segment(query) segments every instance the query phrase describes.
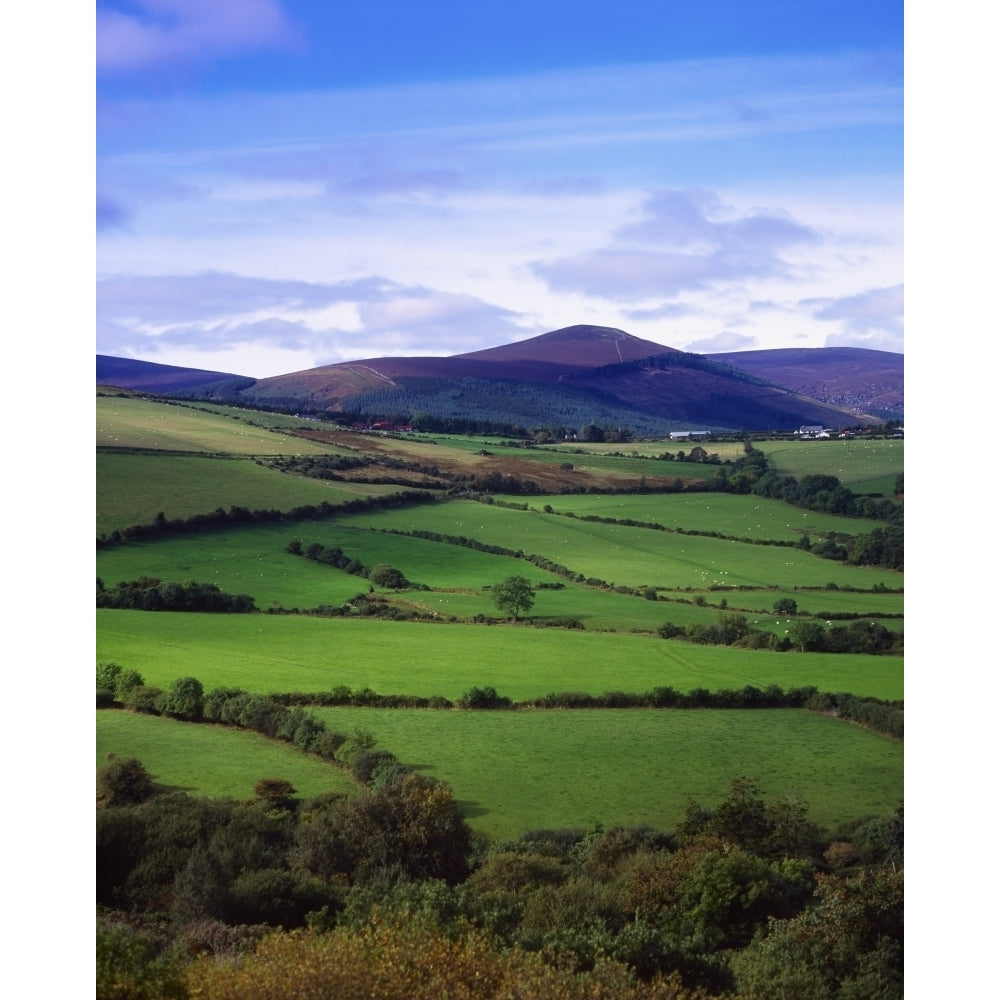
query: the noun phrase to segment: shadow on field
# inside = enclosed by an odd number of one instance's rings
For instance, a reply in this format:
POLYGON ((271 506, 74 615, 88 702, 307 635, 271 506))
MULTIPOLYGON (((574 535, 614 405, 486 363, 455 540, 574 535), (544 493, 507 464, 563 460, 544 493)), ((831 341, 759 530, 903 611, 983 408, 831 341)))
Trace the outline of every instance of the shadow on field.
POLYGON ((455 804, 462 816, 467 819, 473 817, 483 816, 489 814, 491 810, 471 800, 455 800, 455 804))

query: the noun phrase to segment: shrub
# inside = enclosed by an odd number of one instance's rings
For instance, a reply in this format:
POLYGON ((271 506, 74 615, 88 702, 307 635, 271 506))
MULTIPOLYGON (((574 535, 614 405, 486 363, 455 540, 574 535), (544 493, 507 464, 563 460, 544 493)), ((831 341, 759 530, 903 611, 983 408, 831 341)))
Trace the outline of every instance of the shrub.
POLYGON ((162 712, 175 717, 192 721, 201 721, 203 713, 204 701, 203 685, 194 677, 185 677, 174 681, 162 701, 162 712))
POLYGON ((125 700, 125 707, 133 711, 145 714, 152 714, 157 715, 161 714, 161 700, 164 695, 162 689, 153 686, 141 685, 132 689, 125 700))
POLYGON ((308 913, 326 907, 339 909, 339 901, 330 887, 320 879, 312 876, 280 869, 258 869, 240 874, 233 883, 229 911, 229 923, 267 923, 289 929, 304 926, 308 913))
POLYGON ((499 696, 493 687, 487 687, 481 688, 473 687, 459 698, 456 702, 457 707, 465 709, 477 709, 475 710, 509 708, 512 704, 511 699, 503 696, 499 696))
POLYGON ((393 589, 403 589, 408 585, 408 581, 401 571, 387 564, 379 564, 372 568, 369 574, 369 579, 374 585, 393 589))
POLYGON ((290 809, 294 805, 293 800, 296 790, 290 781, 279 778, 262 778, 254 785, 254 794, 266 803, 269 808, 282 809, 290 809))
POLYGON ((106 662, 97 665, 96 676, 96 686, 98 690, 105 689, 114 691, 118 678, 122 671, 122 667, 118 664, 113 662, 106 662))
POLYGON ((124 925, 116 925, 108 927, 98 926, 96 938, 96 1000, 186 1000, 188 993, 182 982, 178 962, 159 955, 157 948, 147 937, 124 925))
POLYGON ((400 763, 395 755, 388 750, 362 750, 355 757, 351 768, 354 778, 359 782, 366 785, 371 784, 373 777, 387 766, 400 763))
POLYGON ((118 759, 114 758, 97 772, 97 800, 99 805, 104 807, 134 804, 141 802, 150 797, 154 790, 152 779, 141 762, 135 758, 118 759))

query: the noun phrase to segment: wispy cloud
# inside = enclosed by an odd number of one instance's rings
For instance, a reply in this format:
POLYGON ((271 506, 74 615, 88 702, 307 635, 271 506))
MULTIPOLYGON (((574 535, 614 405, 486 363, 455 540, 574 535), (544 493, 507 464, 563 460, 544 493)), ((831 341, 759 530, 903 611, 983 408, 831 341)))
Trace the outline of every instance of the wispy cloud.
POLYGON ((533 263, 533 272, 554 290, 575 291, 616 301, 657 298, 671 299, 686 291, 699 291, 715 285, 787 275, 792 268, 779 252, 795 245, 818 243, 820 237, 813 229, 792 219, 787 213, 759 209, 741 214, 725 205, 718 195, 709 191, 670 191, 655 193, 643 206, 644 219, 619 229, 613 246, 570 257, 533 263))
POLYGON ((97 14, 96 52, 98 71, 105 73, 120 73, 179 63, 196 62, 254 50, 288 46, 299 40, 300 33, 275 0, 137 0, 132 4, 99 3, 97 14))
POLYGON ((810 300, 802 303, 812 309, 813 316, 819 320, 839 323, 840 329, 826 337, 825 346, 852 346, 903 353, 903 326, 904 302, 903 285, 894 286, 872 289, 858 294, 831 300, 810 300))
POLYGON ((188 365, 261 377, 273 373, 256 366, 275 356, 284 357, 290 371, 357 358, 399 354, 448 355, 534 335, 542 330, 525 325, 522 315, 466 294, 456 294, 422 287, 404 286, 375 276, 337 283, 317 283, 250 278, 220 272, 184 276, 111 278, 98 283, 98 353, 155 358, 165 352, 182 353, 188 365))
POLYGON ((726 330, 710 338, 694 341, 686 345, 686 350, 690 352, 704 354, 733 352, 751 349, 757 345, 757 338, 726 330))

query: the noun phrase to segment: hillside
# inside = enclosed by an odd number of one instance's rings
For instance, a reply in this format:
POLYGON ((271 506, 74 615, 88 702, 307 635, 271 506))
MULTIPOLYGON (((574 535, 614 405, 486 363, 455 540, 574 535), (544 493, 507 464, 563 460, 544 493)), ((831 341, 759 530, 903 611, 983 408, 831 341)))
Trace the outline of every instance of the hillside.
POLYGON ((98 354, 96 358, 96 384, 166 394, 185 389, 213 387, 223 384, 231 388, 244 388, 253 384, 254 379, 233 374, 160 364, 133 359, 128 359, 98 354))
POLYGON ((806 423, 835 428, 902 415, 902 356, 847 348, 766 351, 704 356, 688 354, 608 327, 576 325, 506 345, 448 357, 374 357, 259 379, 98 356, 98 382, 161 393, 255 405, 415 421, 415 416, 529 427, 544 425, 579 427, 591 422, 634 428, 637 434, 660 435, 672 429, 793 430, 806 423))
POLYGON ((832 347, 764 350, 709 355, 711 360, 726 364, 780 384, 794 391, 837 407, 901 418, 903 413, 904 389, 904 371, 903 354, 857 348, 832 347))

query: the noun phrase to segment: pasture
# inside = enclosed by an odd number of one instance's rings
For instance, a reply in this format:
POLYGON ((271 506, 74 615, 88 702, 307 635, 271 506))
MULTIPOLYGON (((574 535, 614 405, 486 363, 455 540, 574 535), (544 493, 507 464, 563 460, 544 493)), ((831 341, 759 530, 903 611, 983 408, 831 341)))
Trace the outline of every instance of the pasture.
POLYGON ((162 511, 168 519, 184 518, 234 506, 251 508, 287 510, 300 505, 319 504, 325 500, 332 504, 366 496, 378 496, 398 491, 398 487, 375 484, 342 483, 286 474, 265 467, 246 458, 100 451, 96 456, 97 488, 97 534, 108 534, 132 525, 152 523, 157 513, 162 511))
POLYGON ((140 671, 147 683, 166 689, 177 677, 196 676, 207 689, 227 685, 255 692, 323 692, 344 684, 355 690, 367 687, 381 694, 440 695, 454 700, 471 688, 489 686, 517 701, 560 691, 585 691, 596 695, 607 691, 645 692, 657 686, 672 686, 683 693, 701 687, 712 691, 775 684, 783 689, 813 685, 822 690, 893 699, 903 698, 902 658, 856 654, 780 653, 696 645, 642 635, 494 625, 438 624, 272 615, 219 615, 98 609, 97 613, 97 662, 113 662, 140 671))
POLYGON ((301 799, 331 792, 349 794, 357 787, 347 774, 320 759, 300 753, 289 745, 269 740, 255 732, 236 730, 114 710, 104 710, 96 712, 96 750, 98 767, 105 765, 109 752, 121 758, 136 757, 144 763, 154 782, 172 791, 182 791, 195 795, 251 799, 256 781, 266 777, 281 777, 291 781, 301 799))
POLYGON ((752 496, 711 493, 625 495, 589 494, 538 498, 495 495, 495 499, 511 503, 526 503, 533 510, 540 513, 547 504, 557 514, 571 514, 581 518, 589 516, 660 524, 667 529, 680 529, 764 540, 796 541, 804 535, 819 536, 829 532, 840 532, 853 535, 872 531, 880 522, 829 514, 819 511, 797 510, 780 501, 752 496))
POLYGON ((810 817, 828 829, 859 815, 888 813, 902 798, 903 746, 886 738, 803 710, 628 710, 483 712, 325 708, 313 710, 331 728, 349 732, 356 726, 374 733, 378 742, 424 774, 448 782, 471 827, 494 837, 515 837, 529 829, 647 824, 662 830, 675 830, 689 797, 713 808, 725 795, 733 778, 743 773, 758 778, 765 796, 776 800, 789 793, 810 805, 810 817))
POLYGON ((133 448, 242 455, 287 455, 330 454, 330 448, 287 434, 269 430, 240 419, 228 419, 223 415, 184 405, 171 405, 137 397, 97 396, 97 447, 133 448))
MULTIPOLYGON (((821 559, 797 548, 748 543, 869 532, 881 523, 838 517, 749 496, 686 493, 613 495, 601 483, 659 477, 712 478, 716 466, 654 459, 691 448, 692 440, 516 449, 498 440, 439 436, 395 439, 351 433, 297 418, 202 404, 190 406, 116 396, 97 399, 97 533, 152 521, 160 510, 171 520, 233 507, 280 509, 398 492, 399 486, 309 479, 265 468, 254 457, 330 454, 401 458, 465 475, 497 470, 588 489, 572 495, 497 497, 526 510, 463 499, 295 522, 262 523, 108 546, 97 551, 96 569, 107 585, 148 575, 167 581, 215 583, 226 592, 251 594, 261 610, 339 606, 370 588, 369 580, 286 552, 290 540, 340 548, 366 565, 390 563, 421 588, 377 592, 395 606, 435 615, 437 624, 277 614, 223 615, 97 610, 96 658, 140 671, 147 684, 167 688, 179 676, 259 692, 326 692, 337 686, 455 700, 476 685, 521 702, 555 692, 642 692, 669 685, 680 691, 803 686, 886 699, 903 698, 902 657, 752 651, 663 640, 655 634, 661 624, 713 623, 722 608, 747 614, 755 627, 781 632, 788 626, 771 611, 779 597, 793 597, 803 615, 901 615, 903 574, 821 559), (476 617, 499 618, 489 587, 513 573, 540 584, 529 619, 578 619, 584 630, 472 623, 476 617), (568 580, 520 558, 409 536, 412 531, 434 532, 543 557, 590 581, 568 580), (661 523, 668 531, 582 520, 589 516, 661 523), (655 588, 659 601, 616 592, 597 582, 624 588, 655 588)), ((810 804, 813 818, 826 825, 893 808, 902 796, 902 747, 892 741, 833 719, 791 710, 523 711, 508 713, 315 708, 334 729, 368 728, 401 760, 451 784, 473 827, 493 837, 515 836, 525 829, 630 822, 672 828, 688 795, 712 805, 739 772, 755 775, 769 796, 794 791, 810 804)), ((353 786, 338 770, 253 734, 118 712, 98 712, 98 765, 108 751, 144 760, 157 781, 198 794, 248 797, 260 776, 286 777, 306 796, 353 786)), ((760 441, 781 474, 831 473, 857 488, 890 493, 903 459, 902 440, 760 441)), ((736 459, 743 443, 704 442, 707 451, 736 459)), ((902 619, 884 619, 886 627, 902 629, 902 619)))
MULTIPOLYGON (((655 531, 645 528, 585 521, 469 501, 457 501, 439 505, 347 515, 331 523, 335 532, 343 525, 404 531, 423 530, 469 537, 483 543, 538 554, 581 575, 631 587, 650 586, 670 589, 748 586, 756 588, 822 587, 831 584, 869 590, 877 584, 902 587, 902 574, 871 567, 843 565, 793 548, 748 545, 732 540, 655 531)), ((803 513, 788 507, 787 519, 803 513)))

